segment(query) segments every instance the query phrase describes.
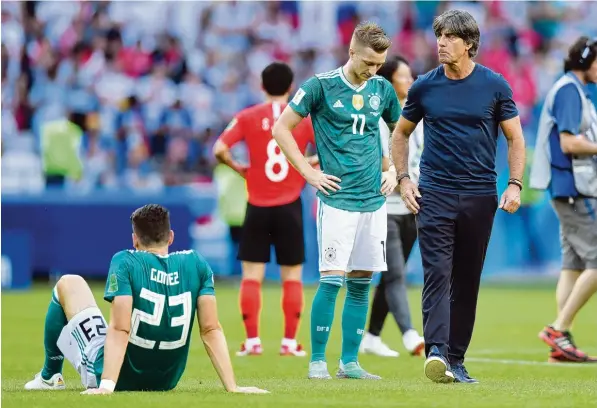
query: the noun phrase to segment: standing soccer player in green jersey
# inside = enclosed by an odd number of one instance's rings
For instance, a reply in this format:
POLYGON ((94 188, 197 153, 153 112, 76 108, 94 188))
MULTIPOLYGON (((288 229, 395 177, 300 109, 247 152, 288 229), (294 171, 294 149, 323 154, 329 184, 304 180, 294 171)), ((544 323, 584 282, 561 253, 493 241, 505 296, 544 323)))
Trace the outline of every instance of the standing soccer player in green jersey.
POLYGON ((166 391, 175 388, 183 373, 187 362, 193 318, 197 309, 201 336, 208 354, 226 390, 230 392, 251 393, 267 392, 254 387, 237 387, 226 342, 218 320, 212 270, 204 259, 193 250, 169 253, 168 248, 173 242, 174 234, 170 227, 169 213, 163 206, 147 205, 132 213, 133 243, 135 249, 118 252, 112 259, 105 290, 104 299, 111 303, 110 324, 107 325, 88 285, 79 275, 65 275, 56 284, 46 317, 44 332, 45 362, 42 371, 24 386, 28 390, 60 390, 65 388, 62 371, 64 357, 71 362, 79 374, 88 394, 108 394, 114 391, 166 391))
POLYGON ((311 337, 312 355, 309 367, 309 378, 329 379, 325 351, 333 318, 337 295, 346 275, 347 294, 342 317, 342 349, 337 378, 381 379, 360 368, 357 356, 367 317, 369 288, 373 272, 386 270, 386 242, 387 228, 385 196, 393 191, 397 183, 395 169, 382 173, 382 150, 379 127, 380 116, 392 130, 400 115, 400 107, 391 83, 375 74, 384 63, 391 41, 377 24, 363 23, 355 29, 350 46, 348 63, 338 69, 312 77, 303 84, 274 126, 273 133, 281 149, 292 164, 310 184, 318 189, 318 232, 320 283, 311 309, 311 337), (311 114, 321 171, 313 169, 302 155, 291 133, 301 120, 311 114))

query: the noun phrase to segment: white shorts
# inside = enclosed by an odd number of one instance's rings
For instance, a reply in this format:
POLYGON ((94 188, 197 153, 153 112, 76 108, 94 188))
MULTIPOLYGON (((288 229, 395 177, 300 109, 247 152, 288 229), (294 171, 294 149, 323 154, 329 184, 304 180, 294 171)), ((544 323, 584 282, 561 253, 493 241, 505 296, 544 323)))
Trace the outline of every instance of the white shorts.
POLYGON ((107 324, 99 308, 95 307, 83 310, 73 317, 63 329, 56 344, 64 356, 73 366, 80 375, 82 384, 87 388, 97 388, 98 386, 94 365, 98 352, 104 346, 107 330, 107 324))
POLYGON ((319 271, 325 271, 338 270, 348 272, 355 270, 378 272, 387 270, 386 261, 387 215, 386 205, 373 212, 351 212, 332 207, 318 200, 317 232, 319 251, 319 271))

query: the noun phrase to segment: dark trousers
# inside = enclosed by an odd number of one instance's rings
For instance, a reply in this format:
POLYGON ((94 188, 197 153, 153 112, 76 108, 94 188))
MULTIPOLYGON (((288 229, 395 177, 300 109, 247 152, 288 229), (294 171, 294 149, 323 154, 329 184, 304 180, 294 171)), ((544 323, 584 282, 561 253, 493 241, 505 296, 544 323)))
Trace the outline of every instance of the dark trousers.
POLYGON ((387 314, 391 312, 402 334, 411 329, 412 325, 407 293, 406 280, 406 264, 417 237, 415 216, 411 214, 405 215, 396 215, 388 214, 387 235, 387 271, 382 272, 381 279, 376 289, 371 308, 371 314, 368 332, 378 337, 382 330, 387 314))
POLYGON ((47 175, 45 176, 46 182, 46 187, 63 187, 65 183, 66 177, 63 175, 47 175))
POLYGON ((453 363, 463 361, 472 336, 476 313, 476 308, 481 275, 498 202, 497 195, 484 196, 451 194, 421 189, 420 209, 417 219, 419 242, 424 274, 424 284, 422 296, 422 307, 426 356, 434 345, 453 363))

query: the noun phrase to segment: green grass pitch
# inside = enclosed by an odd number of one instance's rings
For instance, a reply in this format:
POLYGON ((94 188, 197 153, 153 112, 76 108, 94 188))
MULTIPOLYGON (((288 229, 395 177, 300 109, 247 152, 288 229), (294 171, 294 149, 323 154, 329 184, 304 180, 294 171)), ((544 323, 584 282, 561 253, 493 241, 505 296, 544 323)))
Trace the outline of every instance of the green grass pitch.
MULTIPOLYGON (((272 284, 264 287, 261 332, 265 353, 262 357, 232 357, 239 385, 259 386, 270 390, 272 394, 253 396, 225 394, 207 358, 195 326, 187 369, 176 390, 166 393, 118 393, 111 396, 80 396, 82 386, 72 367, 66 362, 64 373, 68 391, 52 392, 24 392, 23 386, 43 365, 43 326, 45 311, 51 295, 49 285, 38 285, 26 293, 2 293, 2 408, 101 407, 107 404, 111 407, 232 407, 241 403, 243 407, 282 407, 287 404, 293 407, 501 407, 594 407, 597 400, 597 365, 547 365, 547 349, 537 338, 538 331, 554 318, 555 306, 553 287, 482 287, 474 336, 468 355, 467 369, 482 382, 477 385, 452 384, 442 385, 430 383, 423 374, 423 359, 409 356, 404 352, 396 326, 389 317, 383 335, 385 341, 403 354, 397 359, 363 356, 360 361, 366 369, 383 377, 382 382, 348 380, 312 381, 305 379, 308 359, 277 356, 282 330, 279 286, 272 284)), ((231 284, 216 284, 220 317, 227 336, 231 352, 235 353, 244 337, 238 310, 237 287, 231 284)), ((597 355, 597 302, 594 298, 579 315, 574 328, 576 342, 587 351, 597 355)), ((337 303, 337 313, 328 349, 329 370, 334 374, 339 356, 341 334, 340 327, 344 290, 337 303)), ((305 296, 306 304, 299 339, 309 349, 309 310, 315 287, 307 287, 305 296)), ((415 325, 421 330, 420 288, 412 288, 409 293, 415 325)), ((97 298, 101 299, 102 286, 92 285, 97 298)), ((100 307, 108 317, 107 302, 99 300, 100 307)))

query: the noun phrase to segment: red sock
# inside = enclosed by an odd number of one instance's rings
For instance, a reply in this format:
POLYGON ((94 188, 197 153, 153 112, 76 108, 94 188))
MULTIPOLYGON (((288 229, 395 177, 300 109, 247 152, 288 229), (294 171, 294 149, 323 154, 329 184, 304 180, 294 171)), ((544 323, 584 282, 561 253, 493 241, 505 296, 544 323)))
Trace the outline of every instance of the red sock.
POLYGON ((259 321, 261 306, 261 282, 254 280, 243 279, 241 282, 240 293, 239 295, 241 312, 246 331, 247 338, 254 338, 258 337, 259 327, 259 321))
POLYGON ((283 308, 285 323, 284 338, 291 339, 295 339, 297 333, 304 302, 303 295, 303 287, 301 281, 285 281, 283 285, 282 310, 283 308))

